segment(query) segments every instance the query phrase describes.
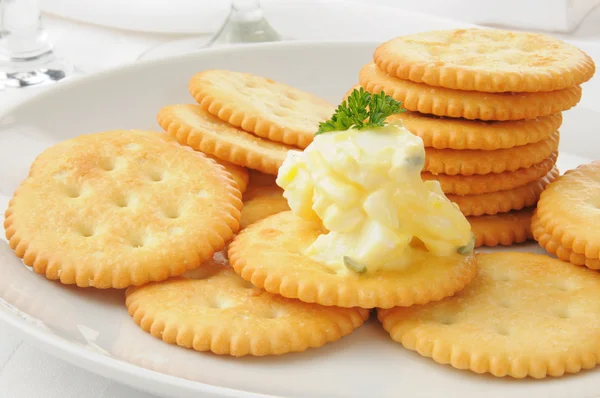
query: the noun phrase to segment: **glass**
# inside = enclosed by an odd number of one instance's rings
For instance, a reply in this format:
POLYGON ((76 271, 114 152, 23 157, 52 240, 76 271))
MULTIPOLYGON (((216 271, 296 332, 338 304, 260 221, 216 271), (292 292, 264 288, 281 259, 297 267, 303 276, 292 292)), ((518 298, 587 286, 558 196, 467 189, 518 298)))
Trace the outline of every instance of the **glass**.
POLYGON ((61 80, 70 75, 74 69, 70 63, 56 55, 41 22, 40 10, 36 0, 0 0, 0 87, 6 87, 21 88, 56 82, 61 80))
POLYGON ((185 54, 209 47, 243 43, 252 43, 278 41, 282 38, 269 23, 264 15, 264 11, 259 0, 232 0, 229 14, 222 26, 210 39, 194 38, 171 41, 148 50, 139 57, 140 60, 161 58, 169 56, 185 54))

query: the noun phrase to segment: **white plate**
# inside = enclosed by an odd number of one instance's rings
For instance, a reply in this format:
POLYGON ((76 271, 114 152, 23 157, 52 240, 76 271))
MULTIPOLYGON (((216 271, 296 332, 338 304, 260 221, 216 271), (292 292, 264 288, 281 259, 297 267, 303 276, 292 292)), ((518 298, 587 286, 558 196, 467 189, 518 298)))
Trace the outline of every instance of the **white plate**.
MULTIPOLYGON (((129 317, 123 305, 123 291, 101 291, 63 286, 35 274, 17 259, 5 241, 0 241, 0 318, 20 329, 42 348, 80 366, 116 380, 155 393, 184 397, 244 397, 425 397, 561 397, 573 395, 582 398, 596 396, 600 382, 600 371, 589 371, 573 376, 542 381, 501 379, 439 365, 394 343, 374 319, 350 336, 320 349, 278 357, 236 359, 197 352, 165 344, 139 329, 129 317)), ((65 83, 19 106, 0 119, 0 208, 4 209, 15 188, 26 175, 30 164, 43 149, 57 142, 81 134, 116 128, 158 129, 155 119, 156 112, 166 104, 192 102, 187 90, 187 82, 194 72, 209 68, 225 68, 264 75, 299 87, 337 103, 349 87, 355 83, 359 68, 369 60, 377 43, 306 43, 296 42, 213 50, 186 57, 136 65, 65 83)), ((563 170, 595 157, 600 144, 600 138, 594 127, 600 115, 585 108, 566 112, 562 133, 560 165, 563 170)), ((516 250, 540 250, 534 245, 524 245, 516 250)))

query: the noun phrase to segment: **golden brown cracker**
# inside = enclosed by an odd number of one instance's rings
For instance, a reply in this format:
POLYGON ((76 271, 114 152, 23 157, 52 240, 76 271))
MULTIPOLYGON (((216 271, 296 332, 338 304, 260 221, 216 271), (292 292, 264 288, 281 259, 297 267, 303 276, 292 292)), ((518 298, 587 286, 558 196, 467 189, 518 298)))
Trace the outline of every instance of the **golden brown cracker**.
POLYGON ((280 143, 272 142, 230 125, 224 122, 205 111, 199 105, 171 105, 162 108, 157 117, 159 125, 166 131, 175 137, 179 143, 237 165, 275 175, 283 162, 288 151, 295 148, 280 143))
POLYGON ((600 161, 595 161, 568 171, 545 189, 540 198, 537 213, 539 223, 548 234, 562 247, 593 260, 600 260, 600 231, 598 227, 600 223, 600 161))
POLYGON ((558 154, 556 151, 548 158, 530 167, 519 169, 515 171, 507 171, 495 174, 475 175, 468 176, 458 175, 433 174, 428 172, 423 172, 422 175, 423 180, 437 180, 445 193, 457 195, 476 195, 501 191, 511 190, 526 185, 543 177, 554 167, 558 154))
POLYGON ((283 196, 283 189, 278 186, 275 181, 277 177, 254 171, 251 174, 250 183, 243 197, 244 206, 242 210, 240 224, 240 230, 246 228, 247 226, 274 214, 290 210, 287 201, 283 196))
MULTIPOLYGON (((387 117, 388 123, 400 119, 408 130, 422 139, 427 150, 432 149, 474 150, 491 151, 516 147, 539 142, 558 134, 557 129, 562 125, 562 112, 534 119, 528 119, 508 121, 492 121, 470 120, 459 118, 449 118, 415 112, 407 111, 387 117)), ((361 85, 355 85, 345 95, 343 99, 347 101, 347 97, 356 89, 360 89, 361 85)), ((552 144, 553 140, 546 143, 552 144)))
POLYGON ((439 86, 453 89, 486 92, 545 92, 570 88, 584 83, 594 75, 595 65, 592 58, 576 47, 560 40, 543 34, 492 29, 465 29, 430 31, 397 37, 380 45, 374 53, 374 60, 377 65, 391 76, 433 86, 439 86))
POLYGON ((353 273, 337 273, 301 253, 323 232, 321 223, 308 221, 295 216, 290 212, 282 212, 251 225, 240 232, 229 246, 228 251, 230 262, 236 273, 256 286, 275 294, 290 298, 297 298, 302 301, 329 306, 372 308, 379 307, 408 306, 438 300, 453 294, 463 288, 476 275, 476 265, 473 255, 461 255, 457 253, 450 256, 441 257, 432 255, 424 250, 418 248, 414 264, 403 270, 381 270, 376 272, 359 274, 353 273))
POLYGON ((474 91, 464 91, 454 90, 442 87, 433 87, 420 83, 399 79, 388 75, 371 62, 360 70, 359 79, 361 86, 371 93, 377 93, 383 91, 398 101, 402 102, 405 109, 422 113, 457 118, 500 121, 527 119, 533 119, 554 114, 571 108, 577 104, 581 98, 582 91, 580 86, 571 87, 556 91, 527 93, 485 93, 474 91))
POLYGON ((164 133, 120 130, 84 135, 56 144, 42 153, 31 166, 30 173, 15 193, 5 214, 6 237, 18 256, 38 273, 66 284, 75 284, 81 287, 120 288, 163 280, 196 267, 223 247, 238 229, 242 202, 239 190, 227 171, 203 155, 166 142, 164 133))
MULTIPOLYGON (((203 153, 203 155, 211 159, 225 168, 225 169, 236 183, 241 193, 245 191, 248 183, 249 177, 248 170, 245 168, 217 158, 209 154, 203 153)), ((191 147, 182 145, 172 136, 168 134, 160 134, 159 136, 165 140, 168 143, 183 149, 190 151, 194 151, 191 147)))
POLYGON ((249 177, 248 170, 244 167, 236 165, 226 161, 221 160, 209 154, 204 154, 208 157, 214 160, 219 164, 223 166, 230 174, 240 190, 242 194, 246 191, 249 181, 249 177))
POLYGON ((560 133, 557 131, 547 138, 538 142, 511 148, 487 151, 481 150, 459 150, 426 148, 426 156, 424 170, 434 174, 459 175, 467 176, 476 175, 483 175, 493 173, 511 172, 519 169, 528 168, 545 160, 558 150, 560 133))
POLYGON ((477 195, 467 195, 463 196, 450 194, 446 195, 451 201, 457 203, 462 213, 466 216, 494 215, 498 213, 507 212, 511 210, 519 210, 525 207, 532 206, 538 201, 541 193, 547 185, 558 177, 559 173, 557 168, 555 167, 545 176, 540 179, 523 186, 507 191, 501 191, 477 195))
POLYGON ((596 316, 600 297, 600 274, 570 265, 544 255, 513 252, 477 254, 479 274, 464 290, 442 301, 406 308, 400 307, 379 311, 378 316, 384 328, 395 341, 412 350, 441 364, 448 364, 459 369, 468 369, 477 373, 490 373, 496 377, 510 376, 514 378, 557 376, 595 367, 600 357, 600 317, 596 316))
POLYGON ((499 245, 508 246, 517 243, 521 243, 533 238, 531 231, 531 219, 533 208, 525 208, 520 210, 511 211, 494 215, 487 215, 467 217, 475 237, 475 247, 485 246, 494 247, 499 245))
POLYGON ((224 121, 269 140, 303 148, 309 145, 312 141, 320 123, 329 119, 336 109, 333 105, 313 95, 293 87, 256 75, 225 70, 206 70, 195 75, 190 79, 189 92, 202 108, 224 121))
POLYGON ((539 118, 510 121, 483 121, 441 117, 413 112, 405 112, 388 117, 389 122, 400 118, 408 130, 422 138, 425 146, 437 149, 474 150, 492 151, 516 147, 538 142, 548 138, 562 125, 562 114, 558 113, 539 118))
POLYGON ((251 355, 255 356, 278 355, 319 347, 348 335, 363 324, 369 315, 367 310, 356 308, 325 307, 271 294, 254 287, 235 274, 229 267, 211 259, 189 277, 177 277, 161 283, 153 283, 140 287, 129 288, 126 293, 126 305, 135 322, 145 331, 166 342, 199 351, 211 351, 215 354, 237 356, 251 355))
POLYGON ((559 241, 553 238, 551 234, 547 233, 544 227, 540 222, 540 218, 535 214, 531 221, 532 236, 545 250, 551 254, 555 255, 560 259, 576 265, 583 265, 591 269, 596 270, 600 270, 600 259, 587 258, 584 254, 576 253, 573 250, 563 247, 559 241))

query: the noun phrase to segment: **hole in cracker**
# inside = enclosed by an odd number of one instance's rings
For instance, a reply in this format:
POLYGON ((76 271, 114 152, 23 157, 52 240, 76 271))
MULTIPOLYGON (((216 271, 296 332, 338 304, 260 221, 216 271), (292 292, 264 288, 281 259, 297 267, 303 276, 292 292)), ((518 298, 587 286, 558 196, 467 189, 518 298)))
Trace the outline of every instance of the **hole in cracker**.
POLYGON ((295 106, 295 104, 293 101, 287 100, 283 100, 279 102, 280 107, 287 110, 293 110, 295 106))
POLYGON ((172 219, 176 219, 180 217, 180 213, 179 209, 173 206, 169 207, 164 210, 164 215, 168 218, 172 219))
POLYGON ((285 117, 289 115, 288 111, 280 109, 276 109, 272 112, 277 116, 281 117, 285 117))
POLYGON ((163 180, 164 179, 164 175, 163 173, 159 171, 154 170, 149 172, 148 171, 148 176, 152 182, 159 182, 163 180))
POLYGON ((145 244, 145 239, 143 235, 139 234, 131 234, 129 237, 129 241, 130 245, 134 248, 140 248, 144 246, 145 244))
POLYGON ((78 228, 78 231, 81 235, 82 236, 86 238, 92 237, 95 233, 94 229, 91 225, 87 224, 80 224, 78 228))
POLYGON ((510 275, 506 274, 499 274, 498 276, 497 274, 496 280, 502 282, 508 282, 512 280, 512 278, 510 275))
POLYGON ((495 328, 495 332, 500 335, 504 336, 508 336, 509 334, 508 329, 500 325, 497 325, 495 328))
POLYGON ((81 194, 79 187, 77 187, 73 185, 67 185, 69 186, 65 186, 65 192, 68 197, 73 198, 78 198, 81 194))
POLYGON ((553 310, 553 314, 557 317, 561 319, 565 319, 569 318, 569 313, 568 308, 564 307, 559 307, 561 308, 556 308, 553 310))
POLYGON ((99 167, 104 170, 107 171, 112 171, 114 170, 116 165, 116 161, 114 159, 110 158, 104 158, 99 161, 99 167))
POLYGON ((280 236, 282 232, 278 230, 270 228, 265 228, 267 229, 262 230, 260 234, 261 236, 262 237, 266 239, 273 239, 280 236))
POLYGON ((115 204, 119 207, 123 208, 128 207, 130 202, 130 198, 124 195, 120 195, 115 198, 115 204))
POLYGON ((246 81, 245 80, 244 85, 248 88, 254 88, 258 87, 258 84, 256 80, 250 79, 246 81))
POLYGON ((299 99, 299 98, 298 94, 292 91, 286 91, 285 94, 285 96, 291 100, 295 101, 299 99))

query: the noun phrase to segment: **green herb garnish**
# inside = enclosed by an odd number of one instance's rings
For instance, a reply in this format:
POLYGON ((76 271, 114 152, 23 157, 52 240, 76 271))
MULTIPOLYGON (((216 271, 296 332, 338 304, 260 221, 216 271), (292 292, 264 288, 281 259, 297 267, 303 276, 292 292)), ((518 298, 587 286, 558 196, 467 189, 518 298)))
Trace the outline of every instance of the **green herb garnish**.
POLYGON ((349 257, 344 255, 343 260, 346 267, 355 272, 360 273, 366 272, 367 268, 364 264, 357 262, 349 257))
POLYGON ((386 118, 392 115, 406 111, 402 106, 402 103, 397 101, 382 91, 378 94, 372 94, 361 88, 359 90, 355 89, 348 98, 347 103, 345 99, 338 107, 335 112, 329 120, 319 124, 319 128, 316 135, 326 132, 335 131, 344 131, 351 128, 362 129, 372 127, 384 126, 386 118))
POLYGON ((469 243, 468 244, 464 246, 460 246, 457 250, 458 254, 465 255, 472 254, 474 250, 475 242, 475 235, 473 234, 471 239, 469 243))

